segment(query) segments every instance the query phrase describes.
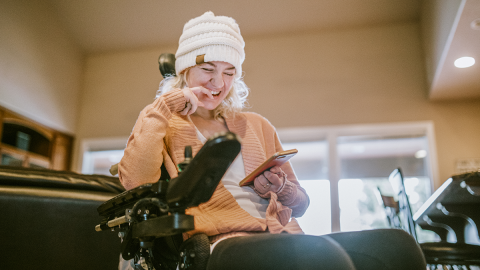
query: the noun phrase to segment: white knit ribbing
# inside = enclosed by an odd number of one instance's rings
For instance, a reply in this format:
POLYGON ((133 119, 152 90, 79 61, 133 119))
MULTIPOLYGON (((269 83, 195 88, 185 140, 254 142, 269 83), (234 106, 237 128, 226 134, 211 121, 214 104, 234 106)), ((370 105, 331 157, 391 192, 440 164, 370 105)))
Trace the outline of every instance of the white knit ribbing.
POLYGON ((207 33, 216 32, 225 33, 230 35, 235 39, 242 45, 244 46, 245 45, 242 37, 239 32, 234 31, 231 27, 225 24, 221 23, 203 23, 194 27, 184 31, 180 38, 179 43, 182 43, 186 41, 186 40, 195 36, 207 33))

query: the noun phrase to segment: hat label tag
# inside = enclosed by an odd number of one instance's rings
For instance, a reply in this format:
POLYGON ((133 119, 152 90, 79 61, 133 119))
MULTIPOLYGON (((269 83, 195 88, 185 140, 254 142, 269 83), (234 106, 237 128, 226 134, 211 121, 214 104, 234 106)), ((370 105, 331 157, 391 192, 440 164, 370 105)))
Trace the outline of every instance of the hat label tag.
POLYGON ((198 55, 196 58, 196 63, 197 65, 205 63, 204 59, 205 55, 205 54, 201 55, 198 55))

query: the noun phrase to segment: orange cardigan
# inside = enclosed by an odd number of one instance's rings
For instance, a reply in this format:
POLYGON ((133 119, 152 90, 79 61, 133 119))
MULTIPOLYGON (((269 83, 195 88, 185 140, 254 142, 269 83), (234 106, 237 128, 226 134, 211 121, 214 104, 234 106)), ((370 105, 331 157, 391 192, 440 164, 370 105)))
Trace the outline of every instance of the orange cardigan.
MULTIPOLYGON (((203 144, 198 140, 194 124, 185 117, 177 113, 185 107, 186 101, 181 90, 175 89, 159 97, 142 111, 128 140, 124 155, 119 165, 119 178, 127 190, 146 183, 152 183, 158 181, 161 172, 160 167, 163 162, 172 179, 178 176, 176 165, 184 160, 184 147, 191 144, 194 155, 199 151, 203 144)), ((191 235, 200 232, 205 233, 210 236, 227 235, 238 232, 263 232, 278 233, 282 232, 295 233, 303 233, 295 219, 290 216, 298 217, 303 215, 309 204, 309 199, 304 189, 300 187, 289 161, 280 168, 287 174, 287 181, 282 191, 277 194, 270 192, 270 200, 265 219, 261 219, 253 217, 240 207, 230 192, 220 183, 209 201, 198 206, 187 210, 188 214, 194 215, 195 229, 187 234, 191 235)), ((242 152, 246 176, 270 156, 283 149, 273 126, 263 117, 254 113, 237 113, 233 118, 225 118, 229 130, 242 138, 242 152)))

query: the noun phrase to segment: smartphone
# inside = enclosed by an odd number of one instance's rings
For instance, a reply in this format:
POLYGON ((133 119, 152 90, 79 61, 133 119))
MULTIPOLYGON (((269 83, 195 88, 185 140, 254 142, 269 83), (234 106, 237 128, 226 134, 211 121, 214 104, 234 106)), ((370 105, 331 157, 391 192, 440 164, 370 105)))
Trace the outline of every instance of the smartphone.
POLYGON ((286 162, 292 157, 298 153, 298 149, 292 149, 290 150, 289 150, 278 152, 273 155, 255 170, 251 173, 239 183, 239 186, 244 186, 249 185, 252 181, 253 183, 254 179, 265 171, 275 166, 280 166, 284 164, 286 162))

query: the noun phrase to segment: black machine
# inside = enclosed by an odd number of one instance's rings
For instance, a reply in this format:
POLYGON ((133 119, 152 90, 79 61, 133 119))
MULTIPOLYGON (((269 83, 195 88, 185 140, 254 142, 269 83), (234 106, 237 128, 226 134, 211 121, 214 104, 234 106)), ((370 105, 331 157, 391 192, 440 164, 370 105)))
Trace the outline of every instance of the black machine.
MULTIPOLYGON (((134 259, 135 263, 143 257, 149 270, 170 269, 154 250, 162 245, 168 248, 178 240, 182 241, 181 233, 189 231, 194 229, 194 223, 193 216, 185 214, 187 208, 196 206, 209 200, 226 171, 240 151, 241 146, 238 138, 234 133, 228 132, 213 137, 207 141, 193 159, 190 145, 185 148, 185 160, 179 166, 179 176, 173 179, 168 179, 166 170, 162 167, 162 177, 157 183, 146 184, 122 193, 99 206, 97 212, 105 218, 95 229, 99 231, 109 230, 116 231, 122 239, 121 248, 122 257, 126 260, 134 259)), ((185 255, 180 268, 187 269, 189 265, 188 259, 185 255)), ((175 255, 169 260, 178 262, 183 259, 175 255)), ((136 263, 137 269, 143 269, 140 265, 136 263)), ((192 258, 196 255, 189 253, 192 258)))

